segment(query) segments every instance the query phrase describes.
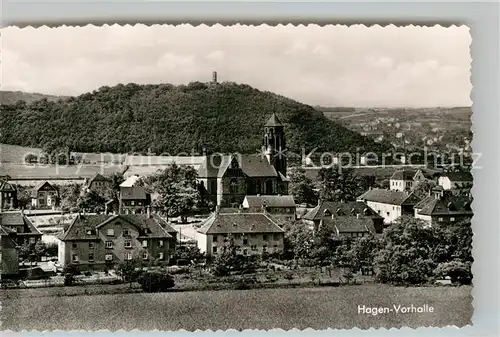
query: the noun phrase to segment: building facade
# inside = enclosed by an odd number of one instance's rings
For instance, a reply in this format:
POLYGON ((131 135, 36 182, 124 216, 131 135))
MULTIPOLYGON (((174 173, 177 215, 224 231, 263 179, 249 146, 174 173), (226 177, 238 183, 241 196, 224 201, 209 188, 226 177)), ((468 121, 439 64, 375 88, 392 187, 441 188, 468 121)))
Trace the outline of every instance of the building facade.
POLYGON ((19 261, 18 254, 17 235, 16 231, 9 228, 0 225, 0 278, 7 278, 16 276, 19 272, 19 261))
POLYGON ((205 253, 209 256, 214 256, 224 251, 224 249, 231 241, 234 245, 237 253, 245 256, 256 255, 279 253, 283 252, 284 231, 272 217, 264 212, 246 212, 224 213, 217 211, 208 218, 197 232, 196 237, 200 251, 205 253))
POLYGON ((111 198, 111 180, 104 176, 99 173, 96 173, 93 177, 88 180, 85 185, 88 191, 92 191, 99 194, 107 200, 111 198))
POLYGON ((411 192, 383 189, 370 189, 362 195, 357 198, 358 201, 364 202, 381 216, 383 217, 386 224, 393 222, 402 215, 413 215, 414 212, 413 207, 421 200, 411 192))
POLYGON ((36 242, 40 241, 42 237, 42 233, 36 228, 31 220, 21 211, 16 211, 14 212, 8 212, 0 213, 0 225, 15 232, 16 234, 16 243, 20 246, 24 244, 36 244, 36 242))
POLYGON ((444 190, 436 187, 429 196, 418 203, 414 207, 414 217, 425 221, 430 225, 443 225, 456 223, 462 221, 470 221, 473 216, 473 212, 471 207, 472 199, 468 196, 454 194, 449 190, 444 190))
POLYGON ((153 214, 114 215, 83 215, 79 214, 59 237, 59 261, 61 265, 76 264, 85 269, 92 269, 99 270, 126 261, 133 261, 139 265, 157 264, 162 265, 168 264, 176 244, 176 231, 168 225, 166 221, 153 214))
POLYGON ((4 210, 9 210, 17 208, 17 189, 15 185, 6 181, 0 181, 0 212, 4 210))
POLYGON ((32 191, 32 207, 39 209, 49 209, 57 207, 58 199, 58 192, 56 188, 47 181, 42 181, 35 186, 32 191))
POLYGON ((147 193, 145 187, 136 185, 140 177, 136 176, 132 176, 129 178, 120 185, 119 214, 143 214, 147 213, 147 209, 151 204, 151 197, 149 193, 147 193))
POLYGON ((444 190, 452 190, 454 194, 464 194, 469 193, 472 187, 473 183, 473 175, 469 172, 449 172, 442 175, 438 178, 438 185, 442 186, 444 190))

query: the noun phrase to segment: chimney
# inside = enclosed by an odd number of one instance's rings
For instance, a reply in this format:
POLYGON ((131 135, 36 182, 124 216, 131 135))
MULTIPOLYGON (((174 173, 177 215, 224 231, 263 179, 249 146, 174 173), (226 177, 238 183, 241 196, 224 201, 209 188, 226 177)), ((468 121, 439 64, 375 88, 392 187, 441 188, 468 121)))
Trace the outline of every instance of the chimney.
POLYGON ((358 219, 360 218, 360 214, 358 212, 356 215, 357 220, 358 219))
POLYGON ((149 207, 148 205, 146 211, 147 212, 147 216, 148 218, 152 218, 151 209, 150 205, 149 207))

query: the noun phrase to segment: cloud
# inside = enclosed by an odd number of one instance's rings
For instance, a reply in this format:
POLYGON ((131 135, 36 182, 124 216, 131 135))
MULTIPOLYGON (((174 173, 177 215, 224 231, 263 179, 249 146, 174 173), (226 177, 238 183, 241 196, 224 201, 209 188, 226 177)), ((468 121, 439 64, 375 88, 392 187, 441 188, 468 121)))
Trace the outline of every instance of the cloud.
POLYGON ((154 25, 119 26, 115 25, 100 27, 17 28, 11 27, 2 29, 2 90, 18 90, 52 94, 75 95, 94 90, 101 86, 132 82, 141 83, 187 83, 193 81, 209 81, 213 70, 217 70, 221 80, 245 83, 262 90, 269 90, 312 105, 373 106, 429 106, 470 105, 470 62, 469 47, 471 38, 467 27, 365 27, 361 25, 351 26, 279 26, 275 27, 221 26, 206 27, 154 25))

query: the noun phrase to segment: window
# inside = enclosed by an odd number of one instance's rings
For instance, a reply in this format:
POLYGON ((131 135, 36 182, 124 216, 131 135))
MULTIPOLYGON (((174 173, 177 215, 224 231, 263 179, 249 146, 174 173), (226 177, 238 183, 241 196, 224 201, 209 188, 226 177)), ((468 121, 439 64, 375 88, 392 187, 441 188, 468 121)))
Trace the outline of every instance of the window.
POLYGON ((89 229, 87 230, 86 231, 86 235, 95 235, 95 233, 96 235, 95 230, 89 229))
POLYGON ((234 235, 234 239, 236 240, 240 240, 241 238, 241 234, 237 233, 235 234, 234 235))
POLYGON ((124 243, 125 248, 130 248, 132 247, 131 242, 131 240, 125 240, 124 243))
POLYGON ((230 184, 230 194, 238 194, 238 183, 236 179, 231 179, 230 184))
POLYGON ((78 255, 77 254, 73 254, 72 256, 72 260, 73 262, 77 262, 78 260, 78 255))
POLYGON ((164 259, 164 255, 161 251, 159 254, 159 259, 162 260, 164 259))
POLYGON ((94 253, 89 253, 89 257, 88 258, 89 262, 93 262, 94 260, 94 253))
POLYGON ((164 241, 163 240, 159 240, 158 245, 159 243, 159 247, 163 247, 164 245, 164 241))
POLYGON ((217 247, 213 247, 212 250, 213 253, 217 253, 217 247))
POLYGON ((255 245, 251 245, 251 249, 252 251, 256 251, 257 250, 257 246, 255 245))
POLYGON ((126 260, 132 260, 132 253, 130 252, 126 252, 124 258, 126 260))
POLYGON ((111 241, 106 241, 105 247, 108 248, 112 248, 113 246, 113 242, 111 241))
POLYGON ((127 229, 125 229, 123 233, 124 236, 130 236, 130 231, 127 229))
POLYGON ((245 238, 243 240, 243 245, 248 245, 248 240, 249 239, 245 238))
POLYGON ((452 216, 450 219, 451 222, 454 222, 455 220, 454 216, 453 218, 452 216))
POLYGON ((438 221, 441 221, 439 222, 443 221, 443 219, 441 216, 439 219, 438 217, 438 221))
POLYGON ((263 240, 266 241, 268 240, 268 238, 266 234, 263 235, 263 240))
POLYGON ((89 249, 94 249, 95 247, 95 243, 93 242, 89 242, 89 249))
POLYGON ((267 245, 263 245, 263 250, 264 252, 267 251, 267 245))
POLYGON ((274 249, 277 249, 278 247, 277 243, 276 245, 275 243, 273 246, 274 249))
POLYGON ((385 213, 388 215, 386 216, 390 216, 390 212, 385 213))
POLYGON ((243 250, 243 255, 248 255, 248 250, 246 249, 243 250))
POLYGON ((217 235, 214 235, 213 238, 213 242, 217 242, 217 235))
POLYGON ((135 202, 133 201, 131 201, 131 205, 134 206, 135 204, 135 202))
POLYGON ((73 243, 72 246, 73 249, 76 249, 78 247, 77 243, 73 243))
POLYGON ((241 246, 237 246, 239 245, 235 246, 236 251, 237 250, 240 250, 241 248, 241 246))
POLYGON ((29 239, 29 243, 33 244, 34 243, 36 242, 36 238, 34 237, 30 237, 29 239))
POLYGON ((142 247, 146 248, 148 245, 147 240, 143 240, 142 243, 142 247))
POLYGON ((108 230, 107 228, 107 235, 110 236, 114 236, 114 230, 113 228, 109 228, 108 230))
POLYGON ((108 261, 109 261, 113 260, 112 254, 106 254, 105 256, 105 260, 108 261))

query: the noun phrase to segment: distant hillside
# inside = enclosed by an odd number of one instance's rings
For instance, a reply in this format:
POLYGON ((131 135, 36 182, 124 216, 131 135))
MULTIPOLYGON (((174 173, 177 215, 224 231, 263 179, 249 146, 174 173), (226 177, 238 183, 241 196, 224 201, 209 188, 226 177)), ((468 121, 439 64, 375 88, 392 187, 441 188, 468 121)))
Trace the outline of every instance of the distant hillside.
POLYGON ((76 97, 71 97, 62 102, 46 101, 36 101, 31 103, 1 106, 0 143, 37 147, 48 143, 69 146, 72 151, 87 152, 109 152, 120 153, 152 151, 158 153, 178 154, 206 148, 208 152, 231 152, 254 153, 262 147, 263 125, 274 111, 285 125, 288 149, 301 154, 301 149, 324 151, 353 151, 358 147, 375 151, 387 149, 386 145, 379 144, 328 119, 312 107, 269 92, 263 92, 246 85, 227 83, 213 85, 197 82, 187 85, 174 86, 170 84, 152 85, 142 85, 132 84, 103 87, 96 91, 76 97))
POLYGON ((62 96, 58 96, 41 94, 37 93, 28 93, 17 91, 0 91, 0 104, 13 104, 19 101, 23 101, 27 103, 31 103, 45 98, 49 101, 56 101, 60 99, 64 99, 68 97, 62 96))

